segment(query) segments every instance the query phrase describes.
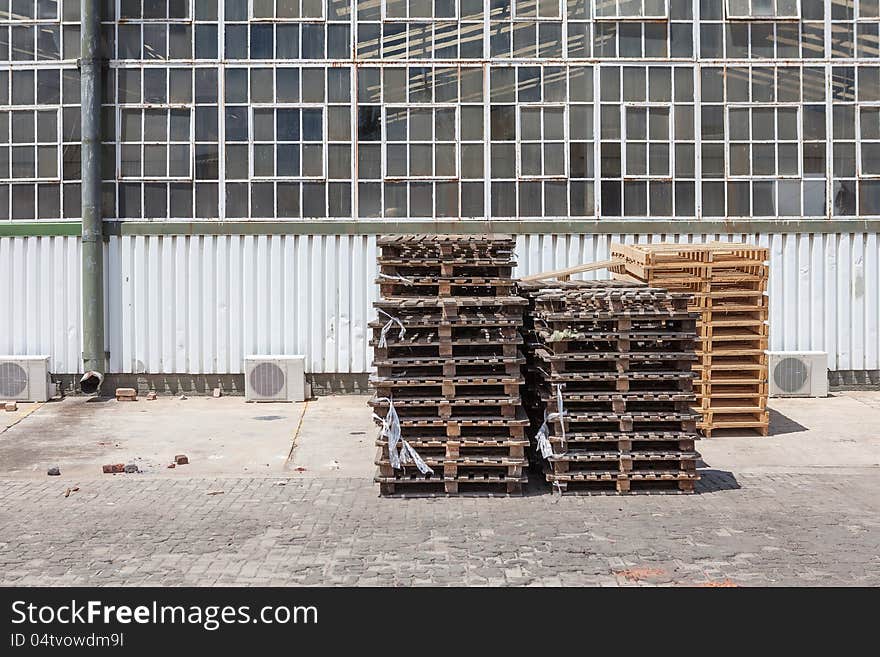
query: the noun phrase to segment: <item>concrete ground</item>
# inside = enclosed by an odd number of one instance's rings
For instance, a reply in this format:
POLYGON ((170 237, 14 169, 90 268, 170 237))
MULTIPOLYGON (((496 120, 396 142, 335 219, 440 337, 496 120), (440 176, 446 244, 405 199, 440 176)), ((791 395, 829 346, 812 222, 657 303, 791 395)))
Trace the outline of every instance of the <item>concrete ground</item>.
POLYGON ((135 403, 70 398, 42 405, 20 405, 18 413, 0 413, 0 585, 142 585, 307 584, 384 585, 437 584, 508 585, 762 585, 791 584, 880 586, 880 392, 846 392, 821 400, 772 400, 771 436, 719 436, 699 443, 704 462, 697 496, 557 497, 535 482, 523 498, 380 499, 372 481, 375 431, 364 396, 325 397, 302 404, 247 404, 240 397, 142 400, 135 403), (136 463, 140 474, 103 475, 104 463, 136 463), (191 464, 167 469, 175 454, 187 454, 191 464), (60 478, 45 475, 50 466, 60 467, 60 478))

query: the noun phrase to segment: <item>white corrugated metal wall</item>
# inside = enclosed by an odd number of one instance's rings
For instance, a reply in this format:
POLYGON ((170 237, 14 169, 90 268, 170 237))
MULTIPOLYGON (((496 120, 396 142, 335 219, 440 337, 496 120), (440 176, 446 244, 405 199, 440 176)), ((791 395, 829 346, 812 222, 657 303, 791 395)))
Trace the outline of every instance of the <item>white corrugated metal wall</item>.
MULTIPOLYGON (((217 374, 242 373, 243 356, 253 353, 306 354, 310 373, 362 373, 371 369, 366 327, 373 315, 376 248, 374 236, 135 236, 112 237, 106 247, 107 338, 112 372, 217 374)), ((525 235, 516 239, 520 275, 607 258, 611 241, 639 242, 723 240, 757 243, 771 248, 770 314, 772 350, 827 350, 832 370, 879 370, 880 364, 880 247, 876 233, 839 234, 707 235, 525 235)), ((81 372, 80 247, 76 237, 0 237, 0 354, 51 354, 53 373, 81 372)))

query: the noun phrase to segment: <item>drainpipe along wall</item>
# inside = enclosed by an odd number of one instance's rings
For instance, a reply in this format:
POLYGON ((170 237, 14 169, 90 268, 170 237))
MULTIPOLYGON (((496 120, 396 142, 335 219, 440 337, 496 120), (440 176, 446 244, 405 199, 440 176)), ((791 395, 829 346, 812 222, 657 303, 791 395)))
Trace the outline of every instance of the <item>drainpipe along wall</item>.
POLYGON ((81 159, 82 173, 82 297, 83 319, 83 353, 84 371, 104 374, 106 366, 104 331, 103 236, 103 222, 101 200, 101 79, 102 60, 100 49, 100 0, 81 0, 81 119, 82 141, 81 159))

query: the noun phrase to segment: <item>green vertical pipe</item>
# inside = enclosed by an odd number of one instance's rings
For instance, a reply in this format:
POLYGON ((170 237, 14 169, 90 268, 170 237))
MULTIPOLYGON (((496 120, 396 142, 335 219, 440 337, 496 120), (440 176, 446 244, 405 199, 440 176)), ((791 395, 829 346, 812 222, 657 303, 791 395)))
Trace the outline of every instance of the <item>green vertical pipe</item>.
POLYGON ((82 297, 83 319, 83 357, 85 372, 95 371, 104 374, 106 365, 104 334, 103 227, 101 200, 101 89, 102 63, 100 48, 100 0, 81 0, 81 123, 82 141, 81 156, 82 178, 82 297))

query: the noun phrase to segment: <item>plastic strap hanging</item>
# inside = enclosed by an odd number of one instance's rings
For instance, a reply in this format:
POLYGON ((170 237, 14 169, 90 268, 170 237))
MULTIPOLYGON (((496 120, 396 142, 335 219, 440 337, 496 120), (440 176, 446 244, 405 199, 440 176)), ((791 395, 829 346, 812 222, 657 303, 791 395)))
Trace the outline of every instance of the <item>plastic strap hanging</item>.
POLYGON ((415 282, 411 279, 403 276, 380 273, 377 277, 380 279, 400 282, 407 286, 412 286, 415 282))
POLYGON ((537 448, 543 459, 547 459, 554 454, 548 436, 549 430, 546 411, 544 421, 536 434, 537 448))
POLYGON ((556 392, 557 412, 546 415, 545 422, 548 420, 559 420, 562 441, 564 446, 566 440, 565 417, 562 394, 562 386, 558 383, 556 386, 556 392))
POLYGON ((401 341, 405 335, 406 331, 405 327, 399 319, 380 309, 376 309, 382 314, 391 319, 382 328, 378 345, 379 348, 383 348, 387 347, 387 342, 386 338, 389 331, 391 330, 395 323, 400 326, 400 331, 398 337, 401 341))
POLYGON ((393 403, 390 398, 376 398, 378 402, 387 401, 390 406, 384 419, 373 412, 373 416, 382 426, 380 435, 388 439, 389 459, 393 469, 397 470, 402 469, 402 465, 411 463, 415 465, 422 474, 434 474, 433 470, 426 464, 416 451, 401 435, 401 429, 399 417, 393 403), (400 450, 397 449, 400 444, 400 450))

